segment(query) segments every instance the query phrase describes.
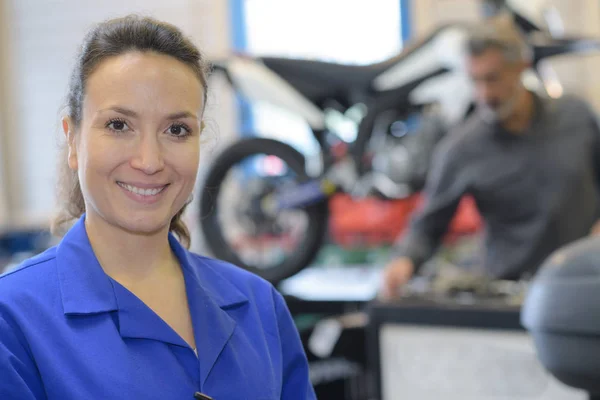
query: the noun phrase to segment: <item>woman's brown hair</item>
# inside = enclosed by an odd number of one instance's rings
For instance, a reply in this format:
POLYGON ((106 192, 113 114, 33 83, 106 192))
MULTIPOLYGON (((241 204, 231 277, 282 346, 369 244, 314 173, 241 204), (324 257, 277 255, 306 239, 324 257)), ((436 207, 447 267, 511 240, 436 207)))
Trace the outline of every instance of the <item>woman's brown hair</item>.
MULTIPOLYGON (((110 57, 114 57, 133 51, 149 51, 173 57, 190 67, 196 74, 204 89, 204 101, 206 105, 208 90, 207 83, 210 66, 196 46, 175 26, 151 18, 131 15, 126 17, 109 20, 98 25, 87 34, 82 45, 71 76, 67 98, 67 114, 77 130, 80 126, 82 115, 82 106, 87 80, 101 62, 110 57)), ((85 205, 77 173, 69 168, 67 161, 67 151, 65 147, 59 166, 58 203, 61 208, 52 224, 52 233, 59 235, 63 234, 70 222, 82 216, 85 211, 85 205)), ((172 219, 170 229, 187 248, 190 243, 190 233, 181 217, 187 204, 172 219)))

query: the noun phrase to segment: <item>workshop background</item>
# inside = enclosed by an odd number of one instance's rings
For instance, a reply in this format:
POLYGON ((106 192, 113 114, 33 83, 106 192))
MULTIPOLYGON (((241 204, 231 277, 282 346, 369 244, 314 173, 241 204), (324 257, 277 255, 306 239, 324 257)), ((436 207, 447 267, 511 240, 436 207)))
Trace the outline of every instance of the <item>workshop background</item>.
MULTIPOLYGON (((481 0, 126 0, 0 0, 0 271, 17 266, 20 261, 58 242, 48 234, 49 220, 56 209, 55 196, 57 158, 62 136, 59 123, 70 71, 78 45, 87 29, 98 21, 130 13, 149 15, 176 24, 194 40, 210 59, 221 60, 243 51, 254 56, 291 57, 358 65, 365 65, 386 60, 442 25, 458 21, 473 22, 483 18, 481 0)), ((322 399, 372 399, 372 373, 387 380, 387 393, 397 389, 389 388, 428 373, 412 370, 392 384, 402 366, 388 367, 377 357, 384 371, 367 369, 369 351, 390 355, 405 348, 426 349, 421 339, 437 344, 441 338, 434 332, 417 327, 404 333, 404 348, 393 344, 394 325, 377 333, 381 348, 369 341, 369 322, 362 311, 377 296, 381 268, 388 261, 390 246, 409 221, 410 212, 419 206, 416 198, 392 203, 372 198, 357 201, 342 195, 331 199, 327 237, 309 267, 277 284, 293 313, 311 361, 313 383, 322 399)), ((272 138, 288 143, 308 158, 318 155, 318 145, 303 118, 266 104, 252 104, 235 92, 224 76, 213 76, 207 112, 207 127, 196 194, 185 218, 192 232, 192 250, 202 254, 212 254, 200 226, 203 216, 200 206, 204 177, 221 151, 239 139, 253 135, 272 138)), ((554 58, 544 65, 545 73, 559 82, 558 95, 573 93, 583 97, 600 111, 600 55, 578 56, 567 55, 554 58)), ((444 331, 446 347, 419 354, 415 350, 406 355, 416 366, 421 358, 442 357, 445 367, 464 356, 464 342, 480 341, 482 350, 490 343, 503 343, 503 348, 531 354, 531 345, 519 333, 509 332, 478 336, 475 329, 459 339, 459 331, 444 331)), ((560 27, 569 34, 600 38, 600 0, 552 0, 543 2, 560 16, 560 27)), ((473 204, 466 198, 455 230, 459 235, 448 242, 436 259, 436 263, 468 259, 479 242, 481 222, 473 204)), ((534 372, 523 367, 524 374, 539 387, 557 387, 555 397, 535 397, 527 386, 517 399, 585 399, 580 391, 568 391, 533 366, 534 372)), ((415 394, 429 385, 456 391, 441 371, 432 371, 428 378, 411 389, 415 394)), ((517 2, 525 13, 541 8, 539 0, 517 2)), ((471 366, 454 377, 468 382, 477 369, 471 366)), ((503 371, 515 367, 515 360, 504 360, 503 371)), ((442 311, 430 318, 446 321, 442 311)), ((483 363, 483 350, 472 357, 483 363)), ((357 135, 349 128, 347 142, 357 135)), ((279 164, 262 165, 277 170, 279 164)), ((389 394, 380 400, 397 399, 389 394)), ((495 379, 517 379, 502 375, 495 379)), ((409 395, 397 398, 415 399, 409 395)))
MULTIPOLYGON (((10 232, 44 228, 55 208, 56 158, 60 141, 59 120, 73 58, 82 35, 94 22, 132 12, 155 16, 178 25, 194 39, 211 59, 223 58, 236 51, 246 51, 252 54, 308 58, 356 64, 366 64, 383 60, 397 53, 412 39, 421 37, 442 24, 452 21, 474 21, 481 17, 481 2, 474 0, 381 0, 373 4, 361 1, 328 0, 316 2, 252 0, 186 1, 74 1, 2 0, 0 31, 0 130, 0 231, 10 232)), ((207 116, 210 137, 203 153, 202 166, 204 171, 219 150, 240 136, 241 132, 251 132, 289 142, 306 155, 316 151, 315 142, 301 119, 266 106, 250 106, 240 101, 222 77, 215 77, 207 116)), ((584 57, 560 56, 548 62, 565 90, 582 95, 600 108, 600 81, 595 77, 600 58, 595 56, 584 57)), ((600 3, 594 0, 553 0, 548 3, 559 11, 565 30, 571 34, 595 36, 600 33, 600 3)), ((188 220, 194 232, 193 250, 204 251, 202 238, 198 228, 198 207, 189 207, 188 220)), ((541 1, 522 2, 521 7, 534 9, 541 1)), ((344 255, 365 260, 369 253, 344 255)), ((327 245, 318 261, 331 253, 327 245)), ((376 208, 365 203, 363 213, 376 208)), ((343 231, 334 243, 342 241, 343 231)))

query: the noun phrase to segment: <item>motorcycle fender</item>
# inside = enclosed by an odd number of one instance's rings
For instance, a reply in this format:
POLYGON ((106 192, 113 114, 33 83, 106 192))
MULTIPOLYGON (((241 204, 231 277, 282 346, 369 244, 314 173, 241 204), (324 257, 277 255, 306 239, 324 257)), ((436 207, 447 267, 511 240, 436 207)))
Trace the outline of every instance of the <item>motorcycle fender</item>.
POLYGON ((447 69, 451 71, 465 69, 464 60, 464 45, 467 35, 466 29, 459 26, 443 28, 432 40, 425 42, 421 47, 414 50, 408 55, 400 59, 397 63, 375 78, 373 82, 373 86, 376 90, 381 91, 391 90, 405 86, 439 70, 447 69))
POLYGON ((245 97, 252 101, 269 103, 285 109, 304 118, 314 130, 321 130, 325 128, 325 117, 324 112, 305 97, 286 81, 258 60, 245 57, 237 57, 230 60, 227 64, 227 72, 235 88, 245 97))

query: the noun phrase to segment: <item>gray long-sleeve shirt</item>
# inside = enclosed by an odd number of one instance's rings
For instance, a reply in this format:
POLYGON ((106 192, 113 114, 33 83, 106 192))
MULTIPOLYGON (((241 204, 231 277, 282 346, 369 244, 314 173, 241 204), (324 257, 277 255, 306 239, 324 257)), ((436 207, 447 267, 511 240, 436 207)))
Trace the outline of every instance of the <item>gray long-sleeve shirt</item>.
POLYGON ((587 235, 599 216, 600 202, 598 179, 600 163, 600 133, 595 115, 583 101, 573 97, 566 97, 556 100, 535 96, 535 116, 530 128, 523 134, 517 135, 507 132, 498 126, 484 122, 478 115, 474 115, 461 127, 447 136, 437 147, 425 189, 425 206, 413 219, 409 231, 398 247, 399 253, 412 259, 417 268, 431 257, 440 243, 463 195, 472 194, 485 223, 486 235, 484 254, 485 268, 490 276, 501 279, 517 279, 525 274, 534 272, 552 252, 563 245, 587 235))

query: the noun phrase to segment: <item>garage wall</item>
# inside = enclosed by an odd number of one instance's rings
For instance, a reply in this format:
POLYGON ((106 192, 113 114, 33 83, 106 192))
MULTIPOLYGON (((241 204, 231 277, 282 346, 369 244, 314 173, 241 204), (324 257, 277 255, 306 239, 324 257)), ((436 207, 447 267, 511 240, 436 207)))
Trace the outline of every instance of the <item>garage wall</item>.
POLYGON ((412 14, 412 21, 413 35, 422 36, 435 29, 438 25, 458 21, 475 21, 479 18, 480 12, 480 7, 479 0, 412 0, 410 3, 412 14))
MULTIPOLYGON (((153 16, 178 25, 199 45, 209 57, 222 57, 230 52, 229 11, 227 1, 198 0, 102 0, 0 0, 4 7, 1 14, 6 33, 1 46, 3 64, 0 68, 0 94, 0 125, 2 160, 0 167, 5 167, 6 173, 2 177, 6 179, 0 187, 6 187, 0 194, 0 218, 7 202, 10 210, 10 222, 13 227, 46 224, 54 209, 57 152, 62 136, 59 132, 59 118, 67 87, 68 78, 78 45, 86 31, 95 23, 104 19, 134 12, 153 16)), ((215 83, 208 107, 209 137, 219 138, 222 143, 236 128, 235 108, 231 95, 221 80, 215 83)), ((212 147, 205 154, 205 162, 211 155, 212 147)))
POLYGON ((3 129, 6 119, 2 112, 7 101, 8 92, 5 89, 5 80, 2 79, 5 74, 6 67, 8 59, 8 47, 9 43, 8 36, 8 31, 6 17, 6 12, 7 0, 0 0, 0 233, 9 226, 8 199, 8 193, 9 189, 8 182, 8 161, 6 155, 6 141, 9 134, 3 129))
MULTIPOLYGON (((570 57, 557 58, 551 64, 557 73, 566 90, 583 95, 595 106, 596 110, 600 111, 600 81, 597 77, 597 73, 600 69, 600 55, 593 55, 580 58, 570 57)), ((565 24, 565 31, 569 34, 595 37, 600 39, 600 2, 596 0, 552 0, 551 3, 555 5, 560 12, 565 24)))

